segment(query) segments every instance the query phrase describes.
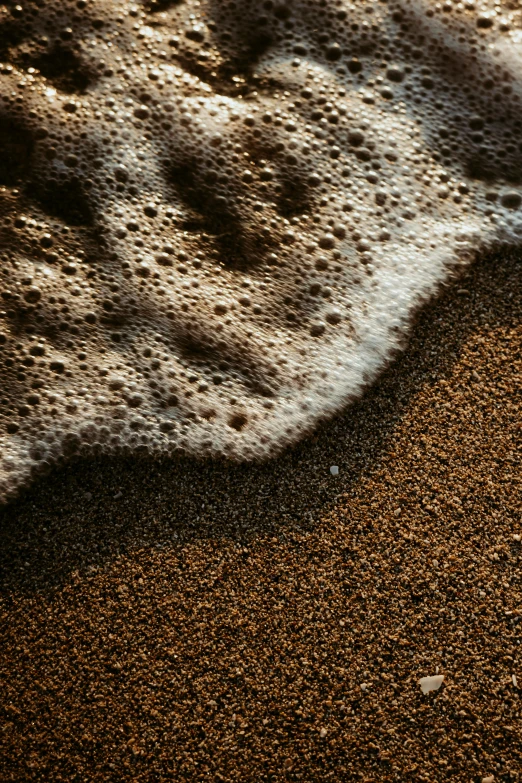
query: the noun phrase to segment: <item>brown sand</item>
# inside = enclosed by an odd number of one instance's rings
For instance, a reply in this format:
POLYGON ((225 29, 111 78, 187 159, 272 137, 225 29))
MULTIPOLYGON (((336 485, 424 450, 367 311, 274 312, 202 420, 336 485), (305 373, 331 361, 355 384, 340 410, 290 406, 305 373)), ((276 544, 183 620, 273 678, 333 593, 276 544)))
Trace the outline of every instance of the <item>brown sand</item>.
POLYGON ((521 660, 520 417, 522 266, 515 258, 482 261, 434 306, 422 312, 409 347, 365 398, 309 441, 267 465, 234 467, 213 463, 185 462, 154 464, 119 461, 75 464, 49 478, 1 514, 2 602, 2 732, 0 765, 2 781, 406 781, 522 780, 521 660), (438 670, 447 677, 441 690, 423 696, 417 680, 438 670), (339 465, 339 477, 330 476, 330 465, 339 465))

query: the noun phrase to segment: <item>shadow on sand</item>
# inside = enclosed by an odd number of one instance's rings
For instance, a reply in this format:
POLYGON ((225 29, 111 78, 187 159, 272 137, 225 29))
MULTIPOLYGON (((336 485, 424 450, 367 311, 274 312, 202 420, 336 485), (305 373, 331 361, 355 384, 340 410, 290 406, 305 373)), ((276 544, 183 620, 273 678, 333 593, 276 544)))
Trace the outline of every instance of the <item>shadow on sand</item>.
POLYGON ((340 492, 347 495, 364 472, 378 465, 381 453, 388 448, 405 409, 412 397, 425 387, 451 375, 459 350, 472 333, 488 322, 503 325, 520 316, 522 301, 522 265, 511 255, 479 260, 465 275, 419 313, 408 346, 360 401, 350 406, 345 413, 320 427, 312 437, 285 452, 276 460, 262 464, 235 465, 230 463, 181 459, 154 462, 123 458, 80 460, 56 470, 25 492, 19 499, 0 511, 0 559, 2 592, 53 590, 77 569, 98 567, 132 548, 151 546, 164 547, 204 537, 218 538, 224 536, 243 541, 266 531, 284 537, 286 525, 308 527, 334 503, 340 492), (334 480, 328 469, 334 464, 341 466, 340 476, 334 480))

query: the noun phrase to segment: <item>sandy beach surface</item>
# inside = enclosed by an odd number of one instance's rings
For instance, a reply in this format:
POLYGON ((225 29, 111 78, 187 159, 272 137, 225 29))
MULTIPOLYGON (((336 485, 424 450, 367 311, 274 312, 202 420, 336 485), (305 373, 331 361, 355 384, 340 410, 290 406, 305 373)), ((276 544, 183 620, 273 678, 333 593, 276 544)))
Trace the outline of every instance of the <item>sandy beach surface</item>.
POLYGON ((522 264, 514 257, 483 260, 420 315, 408 347, 364 398, 310 439, 267 465, 234 465, 188 461, 156 463, 116 460, 76 463, 54 473, 0 513, 1 603, 1 699, 0 780, 5 781, 372 781, 481 782, 522 780, 522 668, 520 404, 522 313, 522 264), (445 676, 441 689, 423 695, 418 679, 439 673, 445 676))

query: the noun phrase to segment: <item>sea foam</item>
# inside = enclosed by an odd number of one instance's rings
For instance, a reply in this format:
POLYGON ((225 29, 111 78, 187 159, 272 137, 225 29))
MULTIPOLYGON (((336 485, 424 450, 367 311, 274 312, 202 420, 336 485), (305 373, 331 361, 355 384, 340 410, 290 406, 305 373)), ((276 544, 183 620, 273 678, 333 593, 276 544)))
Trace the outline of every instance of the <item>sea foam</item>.
POLYGON ((0 499, 5 500, 47 467, 76 453, 221 454, 240 461, 273 456, 359 395, 403 344, 416 309, 480 252, 520 242, 522 189, 520 12, 496 3, 406 1, 280 0, 158 0, 142 4, 96 0, 29 0, 20 6, 11 1, 0 8, 0 295, 0 499))

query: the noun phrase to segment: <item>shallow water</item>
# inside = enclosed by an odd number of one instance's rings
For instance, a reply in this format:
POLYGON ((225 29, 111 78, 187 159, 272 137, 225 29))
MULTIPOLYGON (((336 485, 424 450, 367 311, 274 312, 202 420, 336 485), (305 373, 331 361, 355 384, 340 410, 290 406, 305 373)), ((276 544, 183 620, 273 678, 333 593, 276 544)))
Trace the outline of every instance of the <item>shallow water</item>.
POLYGON ((7 499, 48 466, 77 452, 224 455, 243 460, 272 456, 359 395, 403 344, 415 311, 451 277, 486 249, 520 242, 520 13, 498 4, 403 2, 226 2, 80 3, 7 3, 0 17, 0 144, 2 363, 0 497, 7 499))

